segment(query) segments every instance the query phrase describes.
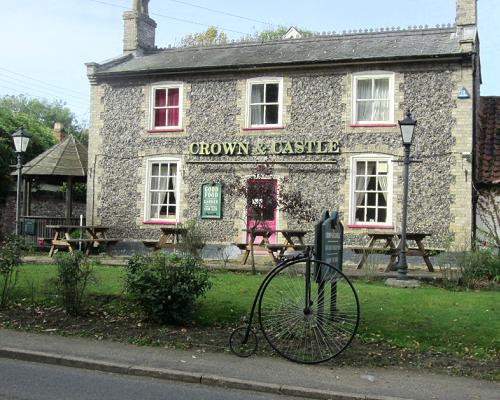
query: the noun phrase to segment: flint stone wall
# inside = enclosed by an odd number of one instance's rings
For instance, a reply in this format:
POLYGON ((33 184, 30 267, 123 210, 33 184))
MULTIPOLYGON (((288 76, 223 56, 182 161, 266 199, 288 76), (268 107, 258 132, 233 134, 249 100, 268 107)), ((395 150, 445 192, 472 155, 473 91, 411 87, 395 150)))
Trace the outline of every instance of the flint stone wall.
MULTIPOLYGON (((241 93, 237 81, 254 76, 193 77, 189 78, 172 77, 171 81, 182 80, 189 89, 184 92, 187 102, 185 132, 178 134, 166 134, 162 137, 145 135, 149 113, 146 106, 149 87, 155 81, 115 82, 104 84, 102 121, 103 155, 98 157, 96 183, 102 187, 93 213, 100 216, 101 223, 115 227, 111 235, 131 239, 158 238, 159 228, 138 223, 145 182, 144 162, 148 154, 185 156, 190 142, 224 142, 237 141, 270 143, 275 141, 318 140, 337 140, 340 144, 341 155, 313 155, 315 160, 336 158, 338 165, 304 165, 276 166, 276 175, 285 175, 287 188, 300 191, 308 197, 319 216, 322 209, 340 209, 347 224, 348 210, 345 206, 348 202, 348 166, 351 156, 360 152, 372 153, 378 148, 397 157, 402 154, 400 134, 393 128, 378 128, 367 133, 361 128, 355 132, 347 128, 351 117, 346 115, 346 94, 350 87, 345 72, 334 71, 317 73, 285 73, 292 83, 285 96, 291 99, 287 109, 289 120, 285 128, 269 134, 241 134, 241 93)), ((411 164, 409 216, 409 229, 432 233, 434 243, 443 246, 452 238, 449 229, 451 203, 450 186, 455 182, 450 172, 453 121, 452 112, 456 102, 451 96, 454 83, 448 66, 443 66, 442 70, 427 72, 416 70, 398 70, 404 75, 404 82, 397 89, 403 98, 396 113, 397 118, 408 106, 418 117, 418 128, 411 155, 423 162, 411 164)), ((223 194, 223 220, 203 220, 199 219, 200 187, 203 182, 224 181, 235 176, 249 175, 249 168, 226 165, 204 165, 182 163, 181 220, 195 219, 210 243, 238 242, 243 227, 241 207, 237 206, 238 199, 223 194)), ((394 185, 393 220, 399 222, 401 197, 394 185)), ((287 226, 291 228, 302 227, 304 223, 286 215, 287 226)), ((397 184, 401 184, 402 165, 394 163, 394 174, 397 184)), ((347 232, 347 243, 359 241, 359 237, 347 232)), ((308 159, 308 155, 294 155, 293 160, 308 159)), ((222 160, 226 158, 209 156, 203 160, 222 160)), ((267 157, 253 157, 263 162, 267 157)), ((232 160, 249 158, 233 156, 232 160)), ((273 156, 282 159, 286 156, 273 156)))

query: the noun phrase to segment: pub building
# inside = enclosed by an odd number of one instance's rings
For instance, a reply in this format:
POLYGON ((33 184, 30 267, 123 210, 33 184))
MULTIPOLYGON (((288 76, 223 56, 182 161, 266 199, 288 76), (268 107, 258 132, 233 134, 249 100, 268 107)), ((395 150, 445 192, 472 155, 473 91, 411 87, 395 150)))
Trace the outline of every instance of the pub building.
MULTIPOLYGON (((428 244, 456 250, 470 244, 474 224, 472 199, 473 141, 480 81, 479 46, 476 29, 477 13, 476 0, 456 0, 456 23, 434 27, 384 28, 305 36, 293 28, 280 40, 253 42, 249 41, 203 46, 159 48, 155 46, 155 21, 149 17, 145 1, 123 13, 124 27, 123 54, 106 62, 86 64, 91 87, 91 118, 89 134, 89 165, 87 199, 87 223, 112 226, 113 235, 131 243, 158 237, 159 227, 195 221, 210 244, 227 244, 245 241, 246 212, 245 201, 225 191, 224 182, 235 176, 250 177, 256 164, 267 163, 274 168, 265 181, 279 187, 284 177, 289 190, 299 191, 320 216, 322 210, 339 210, 344 225, 346 242, 354 242, 373 230, 389 231, 401 229, 402 203, 403 148, 398 120, 402 120, 408 108, 417 121, 411 151, 408 215, 408 231, 429 233, 428 244)), ((267 227, 279 229, 305 227, 304 222, 277 209, 267 213, 267 227)), ((248 185, 259 184, 258 180, 248 180, 248 185)))

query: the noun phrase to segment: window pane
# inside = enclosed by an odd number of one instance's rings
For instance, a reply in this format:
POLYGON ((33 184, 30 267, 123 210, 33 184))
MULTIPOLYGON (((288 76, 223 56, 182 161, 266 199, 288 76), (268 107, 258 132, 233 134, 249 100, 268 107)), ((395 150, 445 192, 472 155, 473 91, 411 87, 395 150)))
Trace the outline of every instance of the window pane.
POLYGON ((155 112, 155 127, 167 126, 166 125, 166 109, 156 109, 155 112))
POLYGON ((366 222, 375 222, 375 218, 376 210, 375 208, 367 208, 366 211, 366 222))
POLYGON ((168 195, 168 204, 171 205, 175 205, 176 203, 176 197, 174 192, 169 192, 168 195))
POLYGON ((176 214, 176 207, 174 206, 169 206, 168 209, 168 216, 171 218, 175 218, 176 214))
POLYGON ((154 205, 153 204, 150 208, 150 218, 156 218, 157 220, 158 216, 158 207, 154 205))
POLYGON ((366 173, 366 168, 365 170, 366 162, 364 161, 357 161, 356 166, 356 174, 359 175, 365 175, 366 173))
POLYGON ((358 101, 357 104, 357 121, 371 121, 372 119, 372 114, 373 102, 371 101, 358 101))
POLYGON ((360 207, 356 208, 355 221, 360 222, 364 222, 365 220, 365 208, 361 208, 360 207))
POLYGON ((365 184, 366 180, 365 177, 356 177, 356 185, 355 190, 358 191, 364 191, 365 189, 365 184))
POLYGON ((378 193, 378 206, 382 206, 385 207, 387 206, 386 195, 385 193, 378 193))
POLYGON ((264 84, 253 84, 251 87, 251 103, 263 103, 264 101, 264 84))
POLYGON ((179 124, 179 108, 169 108, 168 111, 168 117, 167 126, 178 126, 179 124))
POLYGON ((156 177, 152 177, 151 180, 151 190, 157 190, 158 188, 158 186, 159 178, 156 177))
POLYGON ((277 83, 275 84, 267 84, 266 87, 266 103, 277 102, 278 102, 278 100, 279 84, 277 83))
POLYGON ((179 88, 170 88, 168 91, 168 105, 169 107, 174 106, 178 106, 179 104, 179 88))
POLYGON ((383 208, 379 208, 378 211, 378 215, 377 222, 387 222, 387 209, 383 208))
POLYGON ((158 176, 159 174, 159 165, 158 163, 154 163, 153 165, 152 163, 152 170, 151 175, 154 176, 158 176))
POLYGON ((367 164, 367 175, 376 175, 377 169, 377 162, 375 161, 369 161, 367 164))
POLYGON ((159 192, 152 192, 151 195, 151 204, 154 205, 159 204, 160 194, 159 192))
POLYGON ((384 78, 380 79, 375 79, 374 84, 374 99, 388 99, 389 97, 389 79, 387 78, 384 78))
POLYGON ((264 106, 256 105, 252 105, 251 108, 251 125, 263 125, 264 123, 264 106))
POLYGON ((168 174, 168 166, 170 165, 166 164, 161 164, 161 170, 160 168, 161 174, 159 174, 163 177, 167 176, 168 174))
POLYGON ((177 164, 173 163, 174 164, 170 164, 170 176, 176 177, 177 175, 177 164))
POLYGON ((160 212, 160 216, 158 217, 163 218, 165 219, 168 216, 167 211, 167 206, 163 205, 162 207, 161 205, 160 212))
POLYGON ((376 193, 368 193, 367 196, 368 202, 367 200, 367 205, 372 207, 376 206, 376 193))
POLYGON ((160 180, 160 184, 159 189, 162 190, 167 190, 168 186, 167 187, 168 182, 168 178, 164 177, 161 177, 160 180))
POLYGON ((387 175, 388 171, 388 163, 386 162, 378 162, 378 171, 377 171, 379 175, 387 175))
POLYGON ((279 106, 277 105, 267 105, 266 108, 266 124, 277 124, 278 122, 278 110, 279 106))
POLYGON ((357 80, 357 94, 356 98, 359 99, 371 99, 372 97, 372 80, 370 79, 360 79, 362 80, 357 80))
POLYGON ((155 92, 155 106, 158 107, 164 107, 166 104, 166 89, 156 89, 155 92))
POLYGON ((376 190, 377 177, 369 177, 368 179, 367 190, 372 191, 376 190))
POLYGON ((170 177, 168 181, 168 190, 174 190, 175 188, 175 177, 170 177))
POLYGON ((387 100, 378 100, 373 102, 373 120, 376 121, 388 121, 389 119, 389 108, 390 102, 387 100))

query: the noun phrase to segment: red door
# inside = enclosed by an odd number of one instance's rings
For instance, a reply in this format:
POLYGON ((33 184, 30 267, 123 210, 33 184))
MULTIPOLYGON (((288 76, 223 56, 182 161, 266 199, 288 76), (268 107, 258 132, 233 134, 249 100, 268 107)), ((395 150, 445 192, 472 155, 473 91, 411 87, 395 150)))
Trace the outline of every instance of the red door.
MULTIPOLYGON (((273 179, 252 179, 248 181, 247 200, 247 226, 249 230, 254 227, 258 230, 262 229, 269 230, 276 230, 277 226, 277 181, 273 179)), ((276 243, 276 233, 273 233, 269 239, 269 243, 276 243)), ((262 240, 262 237, 257 236, 255 241, 258 245, 262 240)), ((247 243, 250 242, 249 234, 247 234, 247 243)))

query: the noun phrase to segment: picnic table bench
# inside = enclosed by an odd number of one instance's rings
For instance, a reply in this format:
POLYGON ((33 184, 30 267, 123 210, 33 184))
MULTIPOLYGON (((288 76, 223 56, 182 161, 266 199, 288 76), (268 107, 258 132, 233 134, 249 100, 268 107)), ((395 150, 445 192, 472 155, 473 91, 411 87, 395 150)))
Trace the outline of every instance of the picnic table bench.
POLYGON ((184 239, 187 233, 187 229, 183 227, 179 226, 171 225, 163 226, 160 229, 162 233, 157 240, 152 239, 142 240, 142 242, 146 247, 151 248, 155 251, 166 248, 175 249, 180 242, 184 239))
MULTIPOLYGON (((401 240, 396 244, 395 240, 402 238, 400 233, 392 232, 373 232, 368 234, 370 240, 366 246, 345 246, 357 254, 363 254, 356 268, 361 269, 366 262, 370 254, 381 254, 391 256, 385 271, 387 272, 396 270, 396 264, 400 251, 401 240), (385 241, 382 246, 376 244, 381 241, 385 241)), ((415 256, 422 257, 429 271, 434 273, 434 268, 429 257, 441 253, 444 249, 430 248, 426 248, 422 242, 425 237, 432 236, 428 233, 407 233, 407 241, 414 241, 417 247, 407 247, 407 256, 415 256)))
MULTIPOLYGON (((122 239, 112 238, 107 238, 106 233, 110 228, 106 226, 96 225, 86 225, 82 226, 76 225, 47 225, 47 228, 54 230, 54 236, 50 242, 51 246, 49 252, 49 257, 53 256, 57 248, 64 248, 71 252, 73 252, 78 244, 87 244, 85 254, 90 254, 91 249, 99 249, 103 245, 113 245, 119 242, 122 239), (82 238, 72 238, 70 234, 78 230, 81 231, 82 238), (86 233, 91 237, 83 237, 84 233, 86 233)), ((105 250, 109 250, 108 246, 105 250)))
MULTIPOLYGON (((284 257, 286 250, 300 250, 305 249, 304 238, 308 231, 304 230, 282 229, 278 230, 260 229, 250 230, 250 239, 254 244, 254 249, 261 249, 267 252, 275 265, 284 257), (284 241, 280 244, 270 243, 270 237, 276 233, 280 233, 283 237, 284 241)), ((244 252, 242 263, 245 266, 251 251, 250 243, 234 243, 238 248, 244 252)))

